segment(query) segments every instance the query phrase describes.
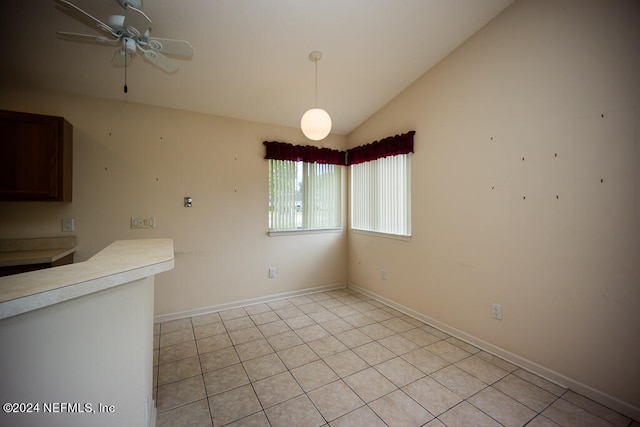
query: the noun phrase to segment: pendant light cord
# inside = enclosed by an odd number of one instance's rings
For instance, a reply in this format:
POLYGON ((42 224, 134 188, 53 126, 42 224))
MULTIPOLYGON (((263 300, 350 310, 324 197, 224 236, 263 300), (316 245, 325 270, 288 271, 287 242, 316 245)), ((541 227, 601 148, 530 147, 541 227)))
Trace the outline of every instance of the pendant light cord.
POLYGON ((318 81, 317 74, 318 76, 317 70, 318 62, 317 60, 313 61, 315 62, 315 106, 317 109, 317 101, 318 85, 318 81))

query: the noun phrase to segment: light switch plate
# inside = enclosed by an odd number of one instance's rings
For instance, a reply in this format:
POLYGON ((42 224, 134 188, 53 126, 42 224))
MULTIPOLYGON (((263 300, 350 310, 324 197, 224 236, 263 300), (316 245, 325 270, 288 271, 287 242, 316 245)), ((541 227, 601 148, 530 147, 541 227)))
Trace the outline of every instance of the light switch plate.
POLYGON ((73 232, 75 228, 74 223, 74 219, 72 218, 63 218, 62 221, 62 231, 65 232, 73 232))

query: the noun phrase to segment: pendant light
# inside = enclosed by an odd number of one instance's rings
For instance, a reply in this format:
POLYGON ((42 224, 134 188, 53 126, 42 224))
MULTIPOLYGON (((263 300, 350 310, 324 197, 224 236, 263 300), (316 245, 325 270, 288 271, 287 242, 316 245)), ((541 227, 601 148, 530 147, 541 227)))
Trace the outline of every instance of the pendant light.
POLYGON ((317 108, 317 62, 321 59, 322 55, 320 51, 314 51, 309 54, 309 60, 315 63, 315 107, 306 111, 302 117, 300 124, 302 131, 307 138, 316 141, 322 140, 330 133, 332 125, 331 118, 327 112, 321 108, 317 108))

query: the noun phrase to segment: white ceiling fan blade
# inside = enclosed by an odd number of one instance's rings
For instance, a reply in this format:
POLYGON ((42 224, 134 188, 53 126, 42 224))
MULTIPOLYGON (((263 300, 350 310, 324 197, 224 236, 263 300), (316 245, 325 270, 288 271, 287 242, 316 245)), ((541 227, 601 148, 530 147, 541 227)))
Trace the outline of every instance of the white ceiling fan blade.
POLYGON ((135 57, 130 53, 126 53, 123 49, 118 49, 114 54, 111 62, 113 66, 120 67, 129 66, 135 57))
POLYGON ((146 50, 139 48, 143 53, 146 60, 150 62, 154 65, 169 73, 176 72, 179 68, 175 62, 171 59, 158 52, 151 50, 146 50))
POLYGON ((115 37, 117 37, 116 33, 111 27, 88 13, 71 3, 66 0, 55 0, 56 4, 57 4, 67 11, 73 14, 78 19, 83 21, 89 25, 97 27, 99 30, 107 32, 111 34, 115 37))
POLYGON ((140 10, 128 5, 125 11, 125 17, 123 26, 127 32, 128 31, 131 36, 141 37, 145 35, 149 28, 151 23, 151 19, 143 12, 140 10))
POLYGON ((57 31, 57 34, 61 37, 73 40, 85 42, 95 42, 107 44, 119 44, 120 40, 118 38, 110 39, 106 37, 102 36, 90 35, 73 33, 61 31, 57 31))
POLYGON ((168 39, 153 37, 149 37, 147 42, 147 46, 152 49, 166 54, 182 56, 189 57, 193 55, 193 48, 188 41, 180 40, 168 39))

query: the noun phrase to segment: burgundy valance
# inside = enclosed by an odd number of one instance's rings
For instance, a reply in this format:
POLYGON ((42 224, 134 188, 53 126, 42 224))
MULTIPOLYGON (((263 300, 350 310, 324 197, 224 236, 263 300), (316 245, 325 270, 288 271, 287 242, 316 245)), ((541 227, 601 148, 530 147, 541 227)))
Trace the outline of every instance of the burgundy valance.
POLYGON ((414 151, 413 137, 416 131, 410 131, 406 133, 385 138, 379 141, 357 147, 347 150, 347 164, 349 165, 372 161, 384 157, 409 153, 414 151))
POLYGON ((311 163, 317 163, 345 165, 345 160, 346 152, 332 149, 310 146, 293 145, 288 143, 272 141, 263 141, 266 148, 266 152, 265 159, 300 161, 311 163))

